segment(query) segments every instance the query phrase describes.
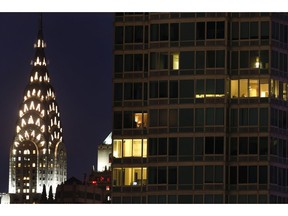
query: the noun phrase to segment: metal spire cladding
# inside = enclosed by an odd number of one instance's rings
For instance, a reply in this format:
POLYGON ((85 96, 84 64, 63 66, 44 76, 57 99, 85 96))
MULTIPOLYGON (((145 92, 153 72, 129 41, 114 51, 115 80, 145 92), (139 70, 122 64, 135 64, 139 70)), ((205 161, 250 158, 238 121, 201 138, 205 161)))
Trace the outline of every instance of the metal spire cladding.
POLYGON ((46 46, 43 35, 42 15, 41 15, 37 38, 34 45, 35 51, 35 55, 32 64, 32 69, 30 75, 29 82, 25 89, 23 101, 20 106, 18 119, 16 125, 16 132, 10 153, 9 193, 24 194, 27 202, 38 199, 34 194, 41 193, 44 183, 48 189, 51 185, 55 194, 57 185, 65 181, 67 176, 67 171, 66 150, 63 141, 63 135, 59 109, 56 99, 55 92, 51 84, 47 67, 47 63, 44 50, 46 46))

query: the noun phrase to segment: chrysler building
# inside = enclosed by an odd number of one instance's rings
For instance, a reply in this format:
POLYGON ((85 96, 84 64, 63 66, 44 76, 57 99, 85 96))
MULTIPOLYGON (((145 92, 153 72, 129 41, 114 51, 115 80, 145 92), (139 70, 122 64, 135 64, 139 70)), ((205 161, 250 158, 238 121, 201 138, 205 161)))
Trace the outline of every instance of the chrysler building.
POLYGON ((46 45, 43 38, 42 19, 41 17, 37 39, 34 45, 35 51, 35 56, 32 62, 32 68, 28 83, 24 91, 23 100, 19 108, 18 118, 16 124, 15 136, 12 144, 10 150, 9 179, 9 194, 15 197, 15 202, 22 203, 29 203, 38 202, 45 184, 47 193, 51 185, 54 196, 55 194, 57 185, 65 181, 67 177, 67 168, 66 149, 63 140, 63 136, 62 125, 60 119, 60 114, 54 89, 51 84, 49 74, 47 68, 47 60, 44 51, 46 45))

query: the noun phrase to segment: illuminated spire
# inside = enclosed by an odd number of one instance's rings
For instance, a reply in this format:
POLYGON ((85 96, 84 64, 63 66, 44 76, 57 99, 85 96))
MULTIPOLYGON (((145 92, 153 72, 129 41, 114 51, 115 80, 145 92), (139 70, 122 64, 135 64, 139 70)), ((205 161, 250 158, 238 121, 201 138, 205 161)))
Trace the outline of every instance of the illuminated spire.
POLYGON ((39 27, 37 37, 34 46, 35 50, 35 54, 28 84, 25 89, 24 94, 24 99, 20 107, 18 118, 16 125, 16 133, 11 147, 10 154, 9 193, 24 194, 27 200, 32 200, 31 194, 41 193, 44 184, 48 187, 52 186, 54 194, 58 185, 66 180, 67 173, 66 149, 63 140, 63 135, 59 112, 59 107, 57 103, 54 89, 50 82, 50 79, 46 63, 45 53, 44 51, 46 46, 44 41, 43 32, 43 22, 41 13, 39 21, 39 27), (27 182, 27 176, 18 177, 26 173, 30 173, 36 182, 27 182), (24 150, 30 153, 22 159, 24 150))

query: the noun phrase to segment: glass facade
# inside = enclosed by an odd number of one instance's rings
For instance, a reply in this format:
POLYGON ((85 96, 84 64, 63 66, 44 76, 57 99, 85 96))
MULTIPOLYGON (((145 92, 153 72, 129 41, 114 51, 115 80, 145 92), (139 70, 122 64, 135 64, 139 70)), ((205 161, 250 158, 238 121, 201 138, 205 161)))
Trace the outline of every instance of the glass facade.
POLYGON ((288 203, 287 162, 288 103, 287 98, 288 70, 287 59, 288 50, 287 14, 275 13, 115 13, 114 63, 113 82, 114 93, 113 100, 113 159, 112 164, 113 176, 112 203, 288 203))

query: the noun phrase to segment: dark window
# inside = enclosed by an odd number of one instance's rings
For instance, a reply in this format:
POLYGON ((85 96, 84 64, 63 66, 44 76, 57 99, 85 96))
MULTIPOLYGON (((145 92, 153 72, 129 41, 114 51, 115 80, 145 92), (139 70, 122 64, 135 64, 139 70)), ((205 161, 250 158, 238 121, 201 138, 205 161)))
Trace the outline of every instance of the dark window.
POLYGON ((143 26, 135 26, 135 33, 134 37, 135 35, 134 42, 137 43, 142 43, 143 41, 143 26))
POLYGON ((125 29, 125 43, 133 43, 134 34, 133 30, 133 26, 126 26, 125 29))
POLYGON ((116 27, 115 28, 115 44, 123 44, 123 27, 118 26, 116 27))
POLYGON ((182 127, 190 127, 188 126, 192 127, 193 125, 193 109, 189 108, 191 109, 187 108, 189 109, 179 109, 179 126, 182 127))
POLYGON ((237 22, 233 22, 232 25, 232 40, 238 40, 239 38, 239 23, 237 22))
POLYGON ((196 51, 196 69, 203 69, 205 64, 205 52, 203 51, 196 51))
POLYGON ((206 67, 213 68, 211 67, 215 67, 215 51, 207 51, 207 52, 206 67))
POLYGON ((239 179, 238 181, 241 185, 241 183, 245 183, 249 182, 247 180, 247 171, 248 173, 247 169, 247 166, 239 166, 239 173, 238 177, 239 179))
POLYGON ((167 171, 166 167, 158 167, 158 184, 166 184, 167 182, 167 178, 166 174, 167 176, 167 171))
POLYGON ((193 69, 194 67, 194 52, 192 51, 189 51, 185 52, 181 52, 180 55, 180 69, 193 69))
POLYGON ((231 68, 234 69, 238 69, 239 64, 238 61, 238 51, 232 51, 231 60, 231 68))
POLYGON ((177 155, 178 151, 177 150, 177 138, 169 138, 169 152, 168 152, 170 156, 173 155, 177 155))
POLYGON ((159 138, 158 143, 158 155, 167 155, 167 139, 165 138, 159 138))
POLYGON ((258 126, 258 108, 250 108, 249 111, 249 125, 252 126, 258 126))
POLYGON ((203 126, 204 124, 204 109, 202 108, 196 108, 195 111, 195 126, 203 126))
POLYGON ((203 155, 203 148, 204 138, 202 137, 196 137, 195 140, 195 155, 198 156, 203 155))
POLYGON ((179 184, 193 184, 193 167, 191 166, 179 166, 178 171, 179 169, 178 175, 179 175, 178 179, 179 177, 179 184))
POLYGON ((142 71, 143 69, 143 55, 141 54, 135 54, 134 57, 134 71, 142 71))
POLYGON ((250 25, 250 39, 258 39, 258 22, 251 22, 250 25))
POLYGON ((239 140, 239 154, 248 154, 248 138, 246 137, 240 137, 239 140))
POLYGON ((160 24, 160 41, 163 41, 168 40, 168 24, 160 24))
POLYGON ((221 39, 225 37, 225 25, 224 21, 220 21, 222 22, 216 22, 216 37, 217 39, 221 39))
POLYGON ((122 83, 115 83, 114 86, 114 101, 121 101, 122 99, 122 93, 123 95, 122 90, 122 83))
POLYGON ((177 167, 168 167, 168 184, 177 184, 177 167))
POLYGON ((259 142, 259 154, 262 155, 267 155, 268 153, 268 137, 260 137, 259 142))
POLYGON ((192 80, 180 80, 180 98, 193 98, 194 96, 194 81, 192 80))
POLYGON ((159 81, 159 96, 160 98, 164 98, 168 97, 168 81, 159 81))
POLYGON ((217 23, 214 22, 207 22, 207 29, 206 31, 207 35, 207 39, 215 39, 216 35, 215 33, 216 29, 215 31, 216 26, 215 24, 217 23))
POLYGON ((133 55, 132 54, 129 54, 125 55, 125 71, 133 71, 133 55))
POLYGON ((249 51, 240 51, 240 68, 248 68, 249 66, 249 51))
POLYGON ((238 144, 238 142, 237 138, 231 138, 230 141, 230 155, 234 156, 237 155, 238 150, 237 152, 237 150, 238 146, 237 148, 238 144))
POLYGON ((200 79, 202 80, 196 80, 196 94, 204 94, 204 80, 200 79))
POLYGON ((196 33, 196 39, 199 40, 205 40, 205 22, 197 22, 196 33))
POLYGON ((114 124, 114 129, 122 129, 122 112, 114 112, 114 119, 113 126, 114 124))
POLYGON ((123 55, 115 55, 115 60, 114 58, 115 64, 115 72, 122 73, 123 71, 123 55))
POLYGON ((259 184, 267 184, 268 180, 266 179, 268 179, 267 166, 259 166, 259 184))
POLYGON ((205 140, 205 154, 214 154, 214 137, 206 137, 205 140))
POLYGON ((178 41, 179 39, 179 24, 177 23, 171 23, 170 26, 170 41, 178 41))
POLYGON ((159 112, 159 126, 167 126, 168 122, 167 118, 168 114, 167 110, 165 109, 160 109, 159 112))
POLYGON ((148 167, 148 183, 151 184, 157 184, 157 167, 148 167))
POLYGON ((224 125, 224 108, 215 108, 215 125, 224 125))
POLYGON ((237 167, 233 166, 231 166, 230 169, 230 184, 237 184, 237 167))
POLYGON ((196 185, 202 185, 203 183, 203 166, 195 166, 194 175, 195 186, 196 185))
POLYGON ((185 137, 187 138, 179 138, 179 155, 184 156, 190 155, 190 157, 193 153, 193 138, 185 137))
POLYGON ((180 32, 181 30, 180 37, 181 41, 191 41, 195 39, 195 35, 194 37, 195 31, 194 23, 181 23, 180 26, 180 32))
POLYGON ((249 37, 249 22, 241 22, 240 25, 240 38, 243 39, 248 39, 249 37))
POLYGON ((129 100, 133 99, 133 84, 131 83, 125 83, 124 86, 124 100, 129 100))
POLYGON ((261 22, 261 39, 268 39, 269 37, 269 23, 268 21, 266 22, 261 22))
POLYGON ((128 111, 125 111, 124 114, 124 128, 132 128, 132 112, 128 111))
POLYGON ((178 81, 175 81, 173 80, 169 82, 169 98, 178 98, 178 81))
POLYGON ((158 41, 159 39, 159 25, 157 24, 152 24, 150 27, 150 41, 158 41))
POLYGON ((150 98, 158 98, 158 81, 151 81, 150 84, 150 98))

